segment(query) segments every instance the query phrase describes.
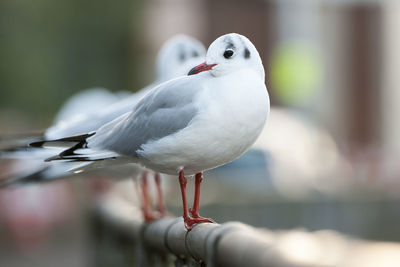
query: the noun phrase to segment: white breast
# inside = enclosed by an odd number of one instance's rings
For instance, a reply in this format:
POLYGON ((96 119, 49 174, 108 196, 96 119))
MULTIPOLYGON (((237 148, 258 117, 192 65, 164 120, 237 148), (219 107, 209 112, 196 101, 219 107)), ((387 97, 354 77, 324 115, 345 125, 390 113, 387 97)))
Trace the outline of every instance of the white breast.
POLYGON ((244 70, 233 74, 211 79, 205 83, 203 91, 199 93, 195 102, 198 107, 199 113, 186 128, 174 134, 142 146, 144 159, 142 160, 145 165, 160 172, 175 174, 183 167, 186 174, 190 175, 205 170, 213 168, 231 161, 243 154, 256 140, 264 125, 269 112, 269 98, 264 82, 254 72, 244 70))

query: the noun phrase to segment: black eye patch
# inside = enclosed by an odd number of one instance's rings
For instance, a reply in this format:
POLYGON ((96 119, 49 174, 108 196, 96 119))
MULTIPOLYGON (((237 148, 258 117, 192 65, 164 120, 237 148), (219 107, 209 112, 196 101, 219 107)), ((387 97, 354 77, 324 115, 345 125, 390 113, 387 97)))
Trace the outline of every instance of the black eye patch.
POLYGON ((250 56, 250 52, 247 47, 246 47, 244 51, 244 56, 247 60, 250 56))

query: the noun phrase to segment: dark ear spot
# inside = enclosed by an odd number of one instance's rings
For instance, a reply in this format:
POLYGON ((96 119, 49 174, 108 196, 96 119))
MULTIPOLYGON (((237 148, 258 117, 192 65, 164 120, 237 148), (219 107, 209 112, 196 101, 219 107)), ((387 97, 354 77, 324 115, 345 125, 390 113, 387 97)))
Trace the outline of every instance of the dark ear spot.
POLYGON ((247 47, 246 49, 245 47, 244 54, 244 56, 247 60, 250 56, 250 52, 247 47))

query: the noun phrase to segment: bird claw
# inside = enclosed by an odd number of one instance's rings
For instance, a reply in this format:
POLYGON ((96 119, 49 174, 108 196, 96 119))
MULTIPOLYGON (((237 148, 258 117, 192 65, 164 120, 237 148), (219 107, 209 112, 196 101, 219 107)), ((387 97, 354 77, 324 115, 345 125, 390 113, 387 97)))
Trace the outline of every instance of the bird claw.
POLYGON ((200 217, 202 216, 197 215, 197 216, 192 218, 190 217, 184 218, 185 229, 186 228, 189 232, 192 229, 195 224, 204 223, 215 223, 212 219, 208 218, 200 217))

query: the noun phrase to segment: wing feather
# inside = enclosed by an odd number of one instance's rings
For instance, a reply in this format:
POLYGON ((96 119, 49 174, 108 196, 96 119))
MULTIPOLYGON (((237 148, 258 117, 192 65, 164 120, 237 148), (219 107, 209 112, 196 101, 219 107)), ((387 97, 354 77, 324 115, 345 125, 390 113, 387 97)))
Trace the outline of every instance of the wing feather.
POLYGON ((88 139, 88 147, 104 149, 114 151, 120 154, 137 157, 136 151, 145 143, 162 138, 184 129, 193 119, 197 113, 197 107, 192 103, 197 94, 202 88, 200 80, 202 75, 195 76, 184 76, 164 83, 157 87, 143 98, 132 111, 125 114, 100 128, 93 137, 88 139))

